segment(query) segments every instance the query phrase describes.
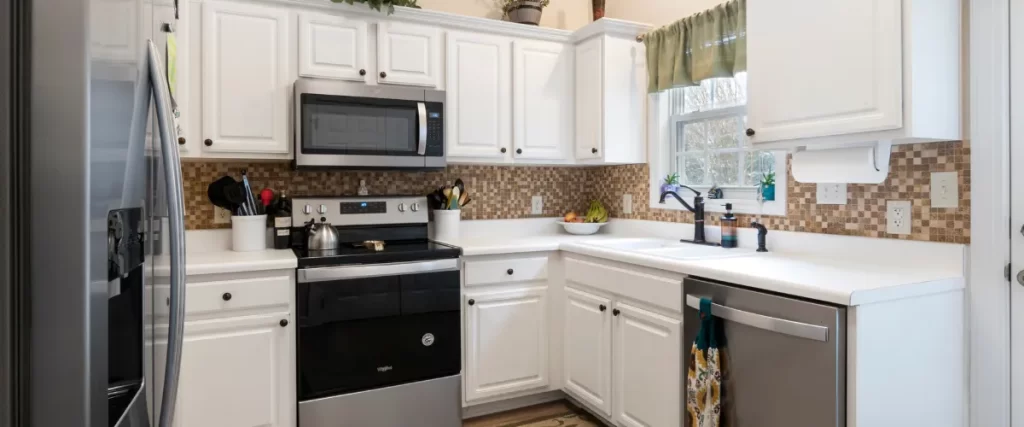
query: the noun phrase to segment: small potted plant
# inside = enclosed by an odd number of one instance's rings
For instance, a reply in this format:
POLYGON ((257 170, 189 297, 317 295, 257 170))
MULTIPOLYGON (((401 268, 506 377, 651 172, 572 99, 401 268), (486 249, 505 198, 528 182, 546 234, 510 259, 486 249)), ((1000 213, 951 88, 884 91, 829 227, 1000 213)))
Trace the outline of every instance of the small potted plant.
POLYGON ((775 201, 775 172, 768 172, 762 176, 760 186, 760 190, 764 201, 775 201))
POLYGON ((509 21, 524 24, 538 26, 541 18, 543 9, 550 4, 550 0, 500 0, 500 4, 505 16, 507 17, 509 21))
POLYGON ((674 192, 678 191, 679 185, 679 173, 673 173, 668 175, 663 179, 663 183, 661 186, 661 192, 665 192, 669 191, 674 192))
POLYGON ((393 14, 395 6, 402 6, 406 7, 419 8, 417 4, 417 0, 331 0, 335 3, 348 3, 346 4, 363 3, 368 4, 370 8, 379 11, 386 10, 388 14, 393 14))
POLYGON ((595 21, 601 19, 605 16, 605 8, 606 0, 592 0, 592 4, 593 20, 595 21))

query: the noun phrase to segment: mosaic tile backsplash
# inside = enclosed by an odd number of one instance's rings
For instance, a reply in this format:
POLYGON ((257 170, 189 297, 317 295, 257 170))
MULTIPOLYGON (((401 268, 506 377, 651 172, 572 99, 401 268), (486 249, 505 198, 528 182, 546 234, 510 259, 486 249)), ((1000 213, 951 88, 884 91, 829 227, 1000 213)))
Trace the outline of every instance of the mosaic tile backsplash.
MULTIPOLYGON (((510 219, 531 217, 530 202, 533 195, 544 196, 544 217, 560 216, 569 210, 583 211, 590 200, 596 198, 604 203, 612 217, 692 223, 692 213, 649 207, 649 173, 647 165, 588 167, 479 166, 454 165, 443 171, 422 172, 374 171, 293 171, 288 163, 197 163, 184 163, 186 226, 190 229, 228 228, 228 224, 213 224, 214 209, 206 194, 208 184, 226 174, 239 178, 242 170, 246 169, 254 191, 267 187, 286 192, 290 197, 355 194, 361 179, 365 179, 371 195, 424 194, 459 177, 463 180, 473 200, 463 211, 463 219, 510 219), (633 194, 633 214, 622 215, 622 194, 633 194)), ((970 146, 963 142, 926 143, 893 147, 889 179, 878 185, 847 185, 848 205, 816 205, 816 185, 787 181, 787 216, 763 216, 762 221, 772 230, 778 230, 961 243, 970 243, 970 146), (930 173, 958 171, 960 200, 959 209, 930 208, 930 173), (886 200, 910 200, 913 207, 912 233, 904 237, 885 233, 886 200)), ((708 213, 708 225, 718 225, 719 213, 708 213)), ((740 224, 746 225, 755 218, 750 215, 738 215, 740 224)))

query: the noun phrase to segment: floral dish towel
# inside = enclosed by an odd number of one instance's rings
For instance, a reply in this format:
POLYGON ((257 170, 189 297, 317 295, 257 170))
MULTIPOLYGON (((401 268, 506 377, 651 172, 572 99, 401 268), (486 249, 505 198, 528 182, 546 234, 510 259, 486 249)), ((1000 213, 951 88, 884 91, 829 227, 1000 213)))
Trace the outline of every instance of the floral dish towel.
POLYGON ((700 304, 700 329, 691 349, 690 362, 687 377, 686 407, 691 419, 691 427, 719 427, 722 409, 721 405, 722 379, 720 350, 718 346, 716 320, 711 312, 711 300, 707 298, 702 298, 700 304))

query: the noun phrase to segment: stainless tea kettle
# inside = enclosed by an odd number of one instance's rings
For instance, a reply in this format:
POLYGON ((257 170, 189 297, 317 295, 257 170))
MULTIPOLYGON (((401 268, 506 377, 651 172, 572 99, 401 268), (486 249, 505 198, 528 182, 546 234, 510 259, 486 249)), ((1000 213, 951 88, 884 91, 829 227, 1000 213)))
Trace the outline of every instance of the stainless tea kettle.
POLYGON ((326 222, 326 218, 321 218, 321 222, 317 223, 312 219, 307 227, 307 250, 333 250, 338 249, 339 243, 339 236, 337 231, 331 224, 326 222))

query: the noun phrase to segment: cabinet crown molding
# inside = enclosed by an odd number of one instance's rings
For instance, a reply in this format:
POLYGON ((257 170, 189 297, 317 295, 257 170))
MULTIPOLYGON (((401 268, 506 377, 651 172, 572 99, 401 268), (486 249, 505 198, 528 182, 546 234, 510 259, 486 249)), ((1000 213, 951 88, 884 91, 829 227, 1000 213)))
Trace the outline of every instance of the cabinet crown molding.
POLYGON ((638 36, 646 34, 654 29, 653 25, 611 18, 602 18, 587 25, 579 29, 572 33, 572 41, 577 43, 597 35, 608 35, 612 36, 634 38, 638 36))

